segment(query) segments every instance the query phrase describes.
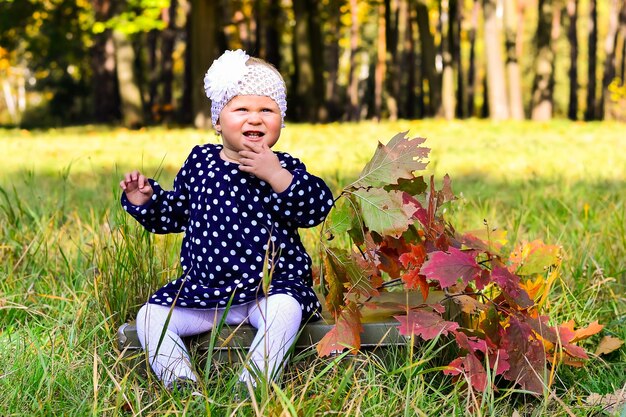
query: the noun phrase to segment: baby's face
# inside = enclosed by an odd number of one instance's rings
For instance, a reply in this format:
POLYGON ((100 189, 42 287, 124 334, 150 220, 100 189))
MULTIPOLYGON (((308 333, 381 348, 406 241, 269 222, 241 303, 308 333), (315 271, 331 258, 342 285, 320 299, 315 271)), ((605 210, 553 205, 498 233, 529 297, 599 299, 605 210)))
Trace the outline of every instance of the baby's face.
POLYGON ((282 123, 280 108, 274 100, 266 96, 246 95, 240 95, 233 98, 222 110, 215 128, 221 132, 224 148, 236 152, 245 149, 244 143, 264 143, 271 147, 276 143, 280 135, 282 123))

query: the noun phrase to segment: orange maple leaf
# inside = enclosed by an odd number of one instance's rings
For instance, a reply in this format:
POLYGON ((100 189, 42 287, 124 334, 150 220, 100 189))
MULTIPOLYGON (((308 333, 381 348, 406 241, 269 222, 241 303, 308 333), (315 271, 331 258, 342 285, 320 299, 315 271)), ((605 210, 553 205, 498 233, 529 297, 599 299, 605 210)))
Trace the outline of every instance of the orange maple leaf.
POLYGON ((360 347, 360 333, 364 330, 361 321, 361 314, 356 303, 351 302, 338 314, 335 326, 326 334, 318 344, 316 348, 319 356, 328 356, 334 353, 340 352, 347 348, 356 353, 360 347))

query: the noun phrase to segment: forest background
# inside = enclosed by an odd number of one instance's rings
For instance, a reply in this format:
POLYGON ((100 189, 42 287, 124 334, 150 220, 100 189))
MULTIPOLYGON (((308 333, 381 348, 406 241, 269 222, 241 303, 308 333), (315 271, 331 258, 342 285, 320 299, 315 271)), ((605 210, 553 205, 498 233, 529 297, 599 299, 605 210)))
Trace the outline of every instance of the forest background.
POLYGON ((287 80, 289 96, 288 120, 304 122, 352 121, 366 119, 416 119, 429 117, 549 120, 555 116, 575 120, 626 119, 626 0, 613 0, 259 0, 1 0, 0 5, 0 123, 25 126, 60 125, 83 123, 119 123, 132 128, 154 124, 192 124, 198 127, 210 127, 209 109, 201 87, 206 68, 223 50, 241 48, 274 64, 287 80))

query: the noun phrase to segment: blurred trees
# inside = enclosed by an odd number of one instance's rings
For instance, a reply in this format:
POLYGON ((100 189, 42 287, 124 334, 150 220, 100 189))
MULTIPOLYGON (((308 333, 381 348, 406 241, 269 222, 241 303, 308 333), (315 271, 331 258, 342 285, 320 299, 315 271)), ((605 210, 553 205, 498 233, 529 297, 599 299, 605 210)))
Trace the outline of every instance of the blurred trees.
POLYGON ((367 118, 488 117, 498 120, 530 118, 542 121, 556 116, 577 119, 626 118, 624 73, 626 65, 626 0, 351 0, 0 0, 0 123, 62 124, 83 122, 120 123, 132 128, 154 123, 191 123, 200 127, 210 127, 210 107, 202 89, 204 72, 223 50, 241 48, 276 65, 288 83, 289 120, 319 122, 367 118))

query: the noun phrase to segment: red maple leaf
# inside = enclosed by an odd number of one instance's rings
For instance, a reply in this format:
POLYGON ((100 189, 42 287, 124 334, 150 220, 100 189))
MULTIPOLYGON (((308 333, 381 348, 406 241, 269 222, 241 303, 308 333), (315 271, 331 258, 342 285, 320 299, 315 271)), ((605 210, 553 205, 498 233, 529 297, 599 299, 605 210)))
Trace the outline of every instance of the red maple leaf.
POLYGON ((487 350, 487 345, 485 341, 473 336, 468 336, 462 332, 458 332, 455 334, 455 338, 459 347, 471 353, 480 352, 485 353, 487 350))
POLYGON ((460 279, 465 284, 479 276, 482 270, 475 260, 475 254, 473 251, 465 252, 450 246, 449 253, 438 251, 429 254, 429 258, 423 265, 420 271, 421 274, 434 281, 438 281, 442 288, 446 288, 456 284, 460 279))
POLYGON ((520 285, 520 278, 516 275, 512 273, 507 269, 499 266, 495 266, 492 271, 491 276, 492 280, 502 288, 503 292, 515 301, 520 307, 525 308, 531 307, 534 303, 530 298, 528 294, 520 285))
POLYGON ((570 355, 582 359, 589 359, 584 349, 571 343, 575 337, 575 332, 565 326, 555 327, 548 325, 548 316, 541 316, 538 318, 533 318, 529 317, 524 320, 541 338, 546 340, 555 345, 559 345, 570 355))
POLYGON ((524 389, 538 394, 543 391, 544 385, 542 378, 545 373, 546 361, 546 354, 544 348, 543 343, 532 337, 532 330, 528 324, 522 322, 515 317, 511 317, 508 326, 505 330, 502 340, 502 348, 508 353, 509 357, 508 363, 510 367, 503 375, 505 379, 519 383, 524 389))
POLYGON ((441 316, 435 313, 423 310, 411 310, 404 316, 394 316, 394 318, 400 322, 399 331, 401 335, 409 336, 414 335, 418 336, 425 340, 431 340, 441 334, 445 336, 450 332, 455 332, 459 327, 458 323, 444 320, 441 316))
POLYGON ((460 330, 455 336, 458 346, 470 353, 476 354, 481 353, 488 357, 490 368, 496 370, 496 375, 500 375, 509 370, 510 366, 508 362, 508 353, 503 349, 494 349, 488 346, 486 341, 474 336, 468 336, 460 330))
POLYGON ((458 375, 463 374, 473 388, 478 391, 484 392, 487 386, 487 375, 484 367, 479 359, 474 354, 470 353, 461 358, 457 358, 448 365, 448 369, 444 370, 444 374, 453 375, 458 375))
POLYGON ((426 280, 426 277, 420 274, 419 271, 426 258, 426 251, 423 245, 410 245, 410 251, 406 252, 399 256, 399 259, 403 267, 408 271, 401 276, 401 277, 407 289, 420 289, 422 295, 424 300, 428 299, 429 290, 429 286, 426 280))
POLYGON ((378 268, 383 271, 388 273, 391 278, 396 278, 400 277, 403 266, 399 258, 405 252, 410 251, 410 247, 402 237, 398 239, 389 236, 385 236, 380 243, 381 244, 367 249, 376 254, 378 268))
POLYGON ((508 371, 510 368, 509 360, 509 356, 506 350, 502 349, 498 349, 497 351, 491 353, 488 358, 489 362, 490 368, 496 371, 496 375, 501 375, 508 371))
POLYGON ((487 310, 485 314, 485 318, 480 322, 479 327, 484 332, 486 341, 492 346, 496 346, 500 345, 503 332, 503 328, 500 322, 500 316, 497 309, 493 306, 487 310))
POLYGON ((476 287, 477 290, 481 290, 485 288, 491 281, 491 274, 489 270, 483 269, 482 268, 480 275, 476 277, 475 281, 476 287))
POLYGON ((402 281, 404 282, 407 289, 415 289, 419 288, 424 301, 426 301, 428 297, 429 293, 429 285, 424 276, 419 274, 419 270, 410 270, 401 276, 402 281))
POLYGON ((338 315, 335 325, 322 339, 316 347, 317 351, 320 356, 327 356, 342 351, 347 348, 352 350, 354 354, 360 347, 360 333, 364 331, 361 322, 361 315, 357 306, 354 302, 350 302, 338 315))

